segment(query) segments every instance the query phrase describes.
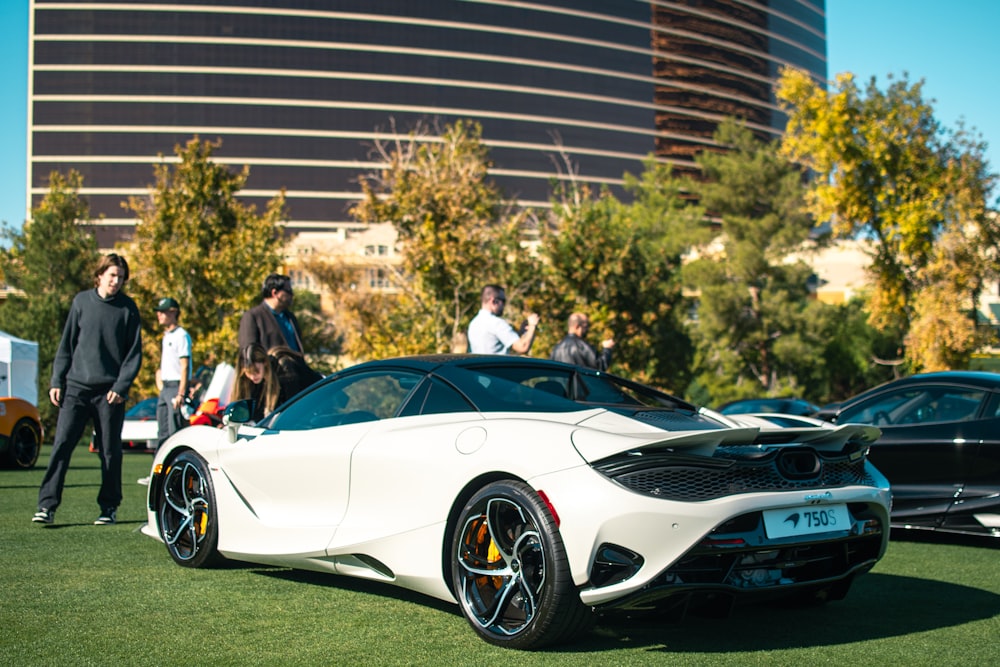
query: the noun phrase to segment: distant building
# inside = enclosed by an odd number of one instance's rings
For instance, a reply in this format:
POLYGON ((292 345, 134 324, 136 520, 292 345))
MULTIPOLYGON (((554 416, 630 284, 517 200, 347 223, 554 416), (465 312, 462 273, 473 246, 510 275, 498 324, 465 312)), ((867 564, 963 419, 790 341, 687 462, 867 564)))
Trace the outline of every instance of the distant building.
POLYGON ((871 263, 871 242, 843 240, 835 243, 815 253, 793 257, 803 261, 812 266, 816 276, 815 295, 818 300, 833 305, 845 304, 855 297, 862 298, 868 285, 867 270, 871 263))
POLYGON ((326 232, 304 231, 291 238, 285 247, 284 268, 296 289, 304 289, 320 295, 322 309, 328 312, 334 310, 328 290, 311 275, 309 268, 311 261, 332 261, 345 268, 355 270, 356 275, 349 287, 352 291, 365 292, 392 292, 397 288, 390 275, 401 263, 401 258, 395 249, 396 232, 390 223, 368 225, 362 229, 349 230, 343 227, 339 232, 326 232))
MULTIPOLYGON (((815 295, 818 300, 828 304, 837 305, 843 304, 855 298, 863 298, 870 285, 869 268, 871 264, 873 248, 871 241, 841 240, 817 252, 803 253, 789 259, 800 259, 812 266, 815 273, 815 295)), ((980 326, 989 328, 993 333, 993 341, 982 351, 1000 355, 1000 284, 989 284, 979 297, 976 307, 976 320, 980 326)))
POLYGON ((579 181, 620 187, 624 171, 638 173, 649 153, 684 168, 710 141, 716 123, 727 115, 741 116, 761 136, 778 137, 785 123, 773 99, 773 84, 781 65, 801 66, 822 82, 826 77, 824 0, 523 0, 263 0, 217 3, 172 2, 100 3, 34 1, 31 5, 28 207, 45 196, 50 171, 80 170, 93 216, 104 218, 95 228, 102 248, 128 236, 135 221, 120 204, 131 195, 143 196, 153 179, 152 164, 194 136, 224 142, 214 156, 218 162, 252 169, 243 197, 259 207, 285 187, 290 210, 289 233, 324 232, 336 236, 353 227, 346 210, 360 197, 357 176, 380 165, 370 150, 375 141, 410 132, 420 122, 479 121, 494 164, 491 175, 507 196, 529 206, 547 206, 551 179, 567 178, 571 170, 579 181))

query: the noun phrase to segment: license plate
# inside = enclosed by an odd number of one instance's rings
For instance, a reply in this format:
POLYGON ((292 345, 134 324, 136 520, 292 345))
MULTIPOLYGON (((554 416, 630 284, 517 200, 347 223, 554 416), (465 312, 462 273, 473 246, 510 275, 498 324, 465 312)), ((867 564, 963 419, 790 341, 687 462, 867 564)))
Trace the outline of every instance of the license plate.
POLYGON ((828 532, 847 530, 851 527, 851 520, 846 505, 842 504, 831 505, 813 506, 768 510, 763 512, 764 525, 767 536, 772 539, 828 532))

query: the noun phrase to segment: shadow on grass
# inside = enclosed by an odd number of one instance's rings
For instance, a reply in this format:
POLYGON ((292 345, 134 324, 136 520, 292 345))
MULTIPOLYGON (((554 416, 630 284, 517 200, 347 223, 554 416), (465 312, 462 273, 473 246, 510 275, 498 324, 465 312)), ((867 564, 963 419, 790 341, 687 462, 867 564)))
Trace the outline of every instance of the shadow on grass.
MULTIPOLYGON (((10 484, 0 485, 0 490, 9 489, 38 489, 40 485, 40 481, 35 481, 34 483, 26 484, 10 484)), ((94 483, 66 483, 63 487, 64 492, 69 489, 92 488, 100 488, 101 485, 99 481, 94 483)))
POLYGON ((994 537, 983 535, 975 535, 929 531, 897 529, 892 529, 891 536, 891 542, 907 542, 933 544, 949 544, 982 548, 1000 548, 1000 536, 994 537))
POLYGON ((282 569, 258 569, 262 566, 245 564, 249 568, 258 568, 257 574, 300 583, 326 587, 334 587, 343 590, 366 594, 384 596, 434 609, 461 617, 457 603, 450 603, 413 591, 382 582, 373 581, 329 573, 282 569))
POLYGON ((0 485, 0 490, 13 489, 39 489, 40 483, 36 480, 31 483, 19 484, 8 484, 0 485))
MULTIPOLYGON (((628 617, 624 615, 599 616, 594 631, 572 644, 554 647, 547 652, 572 654, 604 652, 629 647, 676 653, 719 653, 781 650, 810 647, 833 646, 915 634, 991 618, 1000 614, 1000 595, 970 587, 915 577, 870 573, 859 578, 845 600, 814 607, 794 607, 778 604, 737 607, 729 618, 714 619, 692 616, 676 621, 653 616, 628 617)), ((383 583, 335 575, 277 568, 267 569, 247 564, 261 575, 317 586, 332 587, 367 594, 391 597, 461 617, 459 606, 383 583)))
MULTIPOLYGON (((77 528, 83 526, 89 526, 96 529, 109 530, 113 529, 112 526, 134 526, 133 532, 137 531, 147 522, 144 520, 117 520, 115 524, 103 525, 97 525, 91 520, 72 522, 60 522, 57 514, 56 522, 49 524, 34 524, 36 530, 55 531, 68 528, 77 528)), ((97 515, 95 511, 95 519, 97 515)))
POLYGON ((652 619, 608 619, 598 627, 591 640, 574 647, 574 651, 591 651, 620 648, 623 644, 645 646, 674 653, 723 653, 737 651, 764 651, 840 645, 894 637, 900 637, 991 618, 1000 613, 1000 595, 979 589, 934 580, 903 576, 869 573, 859 578, 845 600, 816 607, 797 607, 770 605, 738 607, 728 619, 689 618, 679 622, 658 622, 652 619))

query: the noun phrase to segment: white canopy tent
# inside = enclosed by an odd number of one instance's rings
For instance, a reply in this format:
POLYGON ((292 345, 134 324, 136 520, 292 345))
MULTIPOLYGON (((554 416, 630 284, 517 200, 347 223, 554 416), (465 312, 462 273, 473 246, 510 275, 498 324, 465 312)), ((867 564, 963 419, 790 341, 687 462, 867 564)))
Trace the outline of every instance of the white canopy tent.
POLYGON ((38 397, 37 383, 38 363, 38 343, 21 339, 4 332, 0 331, 0 397, 16 397, 27 401, 37 407, 38 397))

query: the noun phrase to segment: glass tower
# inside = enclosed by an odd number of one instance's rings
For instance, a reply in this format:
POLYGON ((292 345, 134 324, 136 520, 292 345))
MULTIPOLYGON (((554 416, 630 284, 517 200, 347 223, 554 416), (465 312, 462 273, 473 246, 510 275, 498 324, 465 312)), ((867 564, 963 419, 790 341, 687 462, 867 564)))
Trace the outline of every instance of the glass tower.
POLYGON ((707 146, 716 123, 728 114, 742 117, 761 135, 776 136, 784 125, 771 91, 779 66, 794 65, 826 79, 824 0, 543 0, 265 0, 58 2, 32 0, 31 13, 28 196, 32 207, 45 195, 50 171, 80 170, 93 216, 105 218, 95 228, 102 248, 127 235, 134 221, 121 205, 130 195, 143 196, 153 181, 153 163, 174 158, 173 147, 195 137, 223 142, 214 159, 237 168, 250 165, 250 178, 242 197, 259 208, 284 187, 290 209, 289 231, 336 230, 352 225, 347 210, 360 197, 357 176, 378 166, 373 144, 418 127, 469 119, 480 122, 493 165, 491 175, 506 196, 525 205, 546 206, 554 177, 619 188, 624 172, 639 173, 648 154, 684 167, 696 152, 707 146))

